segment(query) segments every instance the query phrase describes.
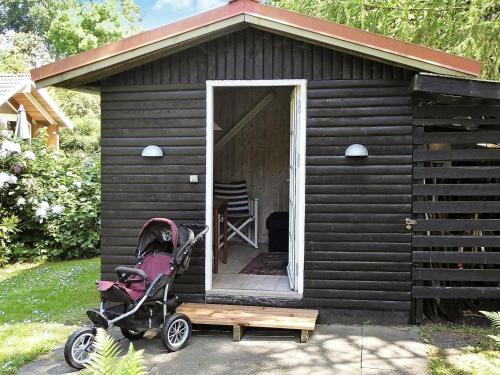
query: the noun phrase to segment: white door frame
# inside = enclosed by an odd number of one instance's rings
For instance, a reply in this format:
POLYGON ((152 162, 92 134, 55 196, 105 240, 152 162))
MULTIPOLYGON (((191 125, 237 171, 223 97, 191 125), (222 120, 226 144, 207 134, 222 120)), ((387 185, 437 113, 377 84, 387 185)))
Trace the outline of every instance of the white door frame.
POLYGON ((298 260, 298 287, 296 292, 302 298, 304 286, 304 248, 305 240, 304 236, 305 232, 305 167, 306 145, 306 116, 307 94, 307 80, 297 79, 291 79, 287 80, 206 80, 206 175, 205 222, 209 227, 209 230, 205 237, 205 291, 212 291, 212 270, 213 256, 212 252, 213 232, 212 227, 213 205, 213 171, 214 141, 213 137, 214 121, 214 87, 251 87, 294 86, 299 88, 300 92, 300 121, 297 134, 298 138, 299 150, 300 157, 297 168, 296 218, 299 230, 295 237, 298 260))

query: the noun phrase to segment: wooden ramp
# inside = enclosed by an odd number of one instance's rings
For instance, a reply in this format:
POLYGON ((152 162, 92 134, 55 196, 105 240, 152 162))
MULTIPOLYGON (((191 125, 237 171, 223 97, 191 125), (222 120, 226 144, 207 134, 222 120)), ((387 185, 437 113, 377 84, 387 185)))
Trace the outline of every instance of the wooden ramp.
POLYGON ((314 330, 316 321, 318 314, 318 310, 252 306, 191 303, 184 303, 177 308, 176 312, 186 314, 194 324, 221 325, 233 326, 233 341, 239 341, 245 327, 273 328, 299 330, 301 331, 301 342, 307 342, 310 333, 314 330))

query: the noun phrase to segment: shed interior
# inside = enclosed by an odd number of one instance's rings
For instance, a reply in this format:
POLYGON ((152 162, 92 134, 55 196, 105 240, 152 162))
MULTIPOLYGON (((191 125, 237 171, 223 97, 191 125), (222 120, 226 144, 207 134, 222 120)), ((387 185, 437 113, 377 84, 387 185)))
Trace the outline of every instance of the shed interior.
MULTIPOLYGON (((284 292, 290 291, 286 273, 286 267, 288 256, 285 248, 271 254, 268 247, 269 233, 265 222, 273 212, 288 212, 289 202, 290 109, 290 98, 293 87, 219 87, 214 90, 214 181, 219 183, 246 182, 249 198, 258 199, 257 230, 257 250, 236 235, 228 242, 228 264, 223 263, 222 250, 219 259, 218 272, 213 279, 213 289, 262 290, 284 292)), ((253 231, 242 231, 253 238, 253 231)), ((230 218, 233 223, 238 220, 230 218)), ((255 227, 249 225, 246 229, 255 227)))

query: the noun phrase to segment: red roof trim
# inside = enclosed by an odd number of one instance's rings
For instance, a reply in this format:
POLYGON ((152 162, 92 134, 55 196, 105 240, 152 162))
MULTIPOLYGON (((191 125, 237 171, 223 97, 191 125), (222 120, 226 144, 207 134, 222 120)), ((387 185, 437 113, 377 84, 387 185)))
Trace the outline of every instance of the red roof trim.
POLYGON ((330 37, 420 61, 470 75, 480 76, 481 62, 395 39, 357 29, 258 3, 254 0, 233 0, 228 4, 170 24, 129 37, 116 42, 81 53, 32 70, 31 73, 33 80, 37 81, 61 74, 132 50, 228 19, 240 15, 246 14, 266 19, 330 37))

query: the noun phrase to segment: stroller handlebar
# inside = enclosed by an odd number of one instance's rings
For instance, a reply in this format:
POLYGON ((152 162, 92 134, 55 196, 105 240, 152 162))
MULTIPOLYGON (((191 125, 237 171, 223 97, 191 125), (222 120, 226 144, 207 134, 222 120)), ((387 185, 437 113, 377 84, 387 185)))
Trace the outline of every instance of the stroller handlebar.
POLYGON ((188 223, 186 224, 181 224, 181 226, 183 226, 189 229, 202 229, 209 228, 206 225, 197 223, 188 223))
POLYGON ((200 239, 208 232, 209 228, 207 225, 203 224, 193 223, 191 223, 187 224, 182 224, 180 225, 186 228, 194 231, 202 229, 201 230, 192 241, 192 244, 194 244, 200 239))

